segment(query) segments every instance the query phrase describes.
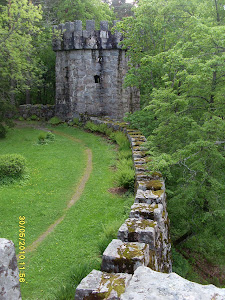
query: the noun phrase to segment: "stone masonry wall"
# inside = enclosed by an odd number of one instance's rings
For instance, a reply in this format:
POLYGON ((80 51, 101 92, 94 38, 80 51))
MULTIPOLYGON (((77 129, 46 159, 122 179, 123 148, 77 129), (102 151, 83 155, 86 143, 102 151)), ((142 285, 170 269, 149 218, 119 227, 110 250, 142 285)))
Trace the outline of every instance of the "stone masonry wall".
POLYGON ((55 105, 48 105, 38 104, 34 105, 28 104, 24 104, 26 105, 20 105, 18 109, 18 111, 19 115, 25 119, 30 118, 33 116, 37 116, 39 119, 46 120, 46 121, 52 118, 55 114, 55 105))
POLYGON ((93 116, 109 116, 113 118, 122 119, 126 112, 132 112, 139 109, 140 98, 139 91, 135 88, 123 88, 124 77, 128 70, 128 59, 126 56, 126 51, 121 49, 120 41, 122 40, 121 34, 117 32, 113 35, 108 27, 108 22, 103 21, 100 25, 100 30, 95 30, 95 21, 87 21, 86 26, 86 30, 82 30, 82 21, 76 21, 74 22, 68 22, 54 27, 54 30, 60 31, 62 35, 62 39, 57 38, 53 42, 53 48, 56 53, 56 115, 64 119, 69 119, 80 116, 78 114, 85 114, 93 116))
POLYGON ((92 271, 80 284, 77 288, 75 298, 76 300, 87 299, 119 299, 129 285, 131 278, 129 274, 133 274, 138 267, 143 266, 149 267, 153 270, 160 272, 168 273, 172 273, 171 250, 171 245, 169 233, 169 220, 166 205, 165 183, 160 172, 151 173, 147 168, 147 163, 149 158, 145 152, 144 143, 146 139, 139 131, 130 129, 127 123, 114 122, 107 120, 101 120, 97 118, 91 118, 91 121, 97 124, 106 124, 110 129, 123 131, 127 136, 131 145, 136 176, 136 192, 134 204, 131 207, 130 216, 119 229, 117 238, 111 242, 103 253, 101 271, 92 271))

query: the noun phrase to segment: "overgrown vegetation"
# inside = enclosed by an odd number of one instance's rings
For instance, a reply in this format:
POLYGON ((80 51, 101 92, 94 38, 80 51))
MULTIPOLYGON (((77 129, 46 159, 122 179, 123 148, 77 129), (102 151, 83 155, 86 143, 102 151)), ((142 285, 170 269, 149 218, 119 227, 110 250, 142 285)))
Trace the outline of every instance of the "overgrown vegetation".
POLYGON ((92 132, 100 132, 106 135, 114 142, 118 144, 118 160, 116 164, 116 166, 115 181, 118 187, 122 187, 132 192, 134 191, 135 177, 135 173, 133 165, 132 154, 129 141, 123 132, 119 131, 114 131, 105 124, 96 124, 90 121, 88 121, 84 127, 92 132))
MULTIPOLYGON (((131 124, 142 131, 148 138, 148 149, 152 159, 148 166, 152 170, 160 170, 166 178, 166 184, 168 196, 168 209, 171 222, 171 229, 173 244, 178 251, 195 267, 196 253, 204 260, 219 267, 225 268, 223 250, 225 242, 224 229, 224 208, 225 180, 223 175, 225 168, 225 153, 224 149, 225 137, 225 103, 224 99, 225 85, 224 69, 225 65, 225 11, 223 1, 178 0, 158 1, 139 0, 138 6, 134 10, 135 16, 124 20, 118 24, 118 28, 125 36, 124 44, 127 49, 130 60, 130 69, 125 83, 130 86, 138 86, 141 91, 143 110, 127 117, 131 124), (184 256, 187 250, 189 255, 184 256)), ((204 270, 206 277, 209 272, 207 281, 212 282, 210 267, 204 270)), ((174 255, 174 266, 178 256, 174 255)), ((191 278, 190 271, 186 277, 191 278)))

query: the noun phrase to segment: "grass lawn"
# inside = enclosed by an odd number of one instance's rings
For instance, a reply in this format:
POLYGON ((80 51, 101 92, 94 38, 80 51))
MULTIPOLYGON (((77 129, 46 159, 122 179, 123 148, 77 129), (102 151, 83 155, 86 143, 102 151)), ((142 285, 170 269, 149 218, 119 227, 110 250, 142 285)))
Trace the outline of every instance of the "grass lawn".
POLYGON ((3 206, 8 216, 1 219, 2 225, 1 237, 5 237, 13 240, 17 245, 18 237, 18 218, 20 214, 25 215, 27 219, 27 245, 31 243, 34 239, 52 223, 62 215, 62 211, 71 197, 75 186, 84 171, 86 159, 84 153, 85 145, 92 150, 93 158, 93 170, 80 199, 67 213, 65 218, 35 251, 26 255, 26 283, 21 284, 23 300, 68 299, 74 299, 75 287, 74 285, 71 298, 65 295, 66 290, 60 293, 62 286, 67 286, 71 279, 70 275, 73 269, 73 275, 79 272, 79 268, 88 264, 90 269, 100 266, 101 259, 100 250, 105 242, 106 237, 103 233, 103 227, 116 232, 125 219, 133 201, 133 197, 120 196, 109 193, 108 189, 114 186, 113 170, 110 166, 115 163, 116 155, 115 146, 108 143, 102 138, 75 128, 61 126, 56 129, 81 140, 83 144, 76 143, 65 137, 56 135, 56 141, 50 145, 44 146, 36 146, 38 131, 31 129, 13 130, 5 141, 1 140, 0 154, 7 153, 21 153, 28 159, 30 174, 30 180, 23 186, 4 187, 0 189, 1 205, 4 198, 3 206), (48 148, 51 153, 44 155, 48 148), (16 147, 16 140, 19 145, 16 147), (55 169, 50 172, 50 168, 55 169), (39 161, 43 161, 43 165, 39 161))

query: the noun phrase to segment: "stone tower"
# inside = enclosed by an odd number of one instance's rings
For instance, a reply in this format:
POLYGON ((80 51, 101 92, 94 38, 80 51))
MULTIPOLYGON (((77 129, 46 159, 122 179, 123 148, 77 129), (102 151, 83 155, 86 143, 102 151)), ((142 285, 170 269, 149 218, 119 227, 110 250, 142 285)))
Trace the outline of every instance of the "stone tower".
POLYGON ((62 39, 55 39, 53 42, 53 49, 56 53, 56 115, 64 119, 68 119, 79 116, 81 114, 87 114, 91 116, 109 116, 112 118, 121 119, 126 112, 132 112, 139 109, 139 105, 140 101, 139 92, 136 88, 123 88, 124 77, 128 69, 128 59, 125 55, 125 52, 119 43, 122 39, 121 33, 116 32, 112 34, 108 27, 108 22, 104 21, 100 22, 100 30, 95 30, 95 21, 86 21, 86 30, 82 30, 82 21, 76 21, 70 22, 53 27, 62 33, 62 39))

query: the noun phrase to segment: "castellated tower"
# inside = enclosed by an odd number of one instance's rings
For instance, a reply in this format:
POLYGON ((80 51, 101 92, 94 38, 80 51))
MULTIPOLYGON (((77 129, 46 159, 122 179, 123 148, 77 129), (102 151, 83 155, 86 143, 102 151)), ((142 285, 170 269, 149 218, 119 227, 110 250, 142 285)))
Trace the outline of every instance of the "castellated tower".
POLYGON ((107 116, 117 119, 122 119, 126 112, 133 112, 139 109, 140 101, 139 91, 135 88, 123 88, 124 77, 128 69, 128 59, 125 55, 125 52, 119 43, 122 39, 121 33, 116 32, 113 34, 109 31, 108 22, 104 21, 100 22, 100 30, 95 30, 95 21, 86 21, 86 30, 82 30, 82 21, 76 21, 74 22, 68 22, 54 27, 54 29, 60 30, 62 34, 62 39, 55 39, 53 42, 53 49, 56 53, 56 115, 64 119, 69 119, 77 117, 81 114, 87 114, 91 116, 107 116))

